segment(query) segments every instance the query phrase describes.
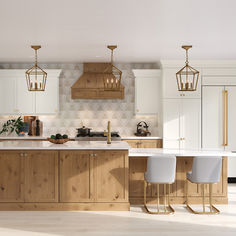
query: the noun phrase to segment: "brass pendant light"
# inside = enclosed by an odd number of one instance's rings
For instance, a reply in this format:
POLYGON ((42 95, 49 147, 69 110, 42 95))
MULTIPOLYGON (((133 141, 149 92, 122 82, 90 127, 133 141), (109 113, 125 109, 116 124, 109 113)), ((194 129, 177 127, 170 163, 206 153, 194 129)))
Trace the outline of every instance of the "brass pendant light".
POLYGON ((26 74, 26 78, 28 90, 31 91, 45 91, 46 80, 47 78, 47 74, 43 69, 38 66, 37 57, 37 50, 41 48, 41 46, 39 45, 31 46, 35 51, 35 62, 34 66, 27 70, 25 74, 26 74))
POLYGON ((196 91, 199 77, 199 71, 198 71, 189 65, 188 56, 188 50, 193 47, 190 45, 185 45, 181 47, 186 50, 186 57, 185 66, 180 70, 176 73, 176 76, 178 88, 179 91, 196 91))
POLYGON ((117 47, 117 45, 108 45, 107 48, 109 48, 111 51, 111 62, 108 67, 104 70, 103 74, 104 90, 120 90, 121 85, 121 81, 122 73, 118 68, 113 65, 113 52, 117 47))

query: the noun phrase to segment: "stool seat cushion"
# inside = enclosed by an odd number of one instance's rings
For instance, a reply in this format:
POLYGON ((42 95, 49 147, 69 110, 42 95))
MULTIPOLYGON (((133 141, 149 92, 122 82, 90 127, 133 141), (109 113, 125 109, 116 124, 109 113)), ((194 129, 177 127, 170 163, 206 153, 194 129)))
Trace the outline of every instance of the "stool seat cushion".
POLYGON ((216 183, 220 181, 220 177, 222 165, 222 157, 217 157, 219 156, 214 157, 200 156, 198 157, 194 157, 193 161, 192 170, 191 172, 187 172, 186 176, 189 181, 196 183, 216 183))
POLYGON ((154 183, 172 183, 175 181, 176 163, 176 157, 172 155, 155 155, 157 156, 152 156, 148 157, 147 164, 147 170, 144 175, 144 177, 147 182, 154 183))

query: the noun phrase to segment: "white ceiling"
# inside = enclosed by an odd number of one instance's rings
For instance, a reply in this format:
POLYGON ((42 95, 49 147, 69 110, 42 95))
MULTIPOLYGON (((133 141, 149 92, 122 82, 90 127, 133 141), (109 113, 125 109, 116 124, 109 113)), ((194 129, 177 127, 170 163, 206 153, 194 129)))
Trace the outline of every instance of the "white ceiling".
POLYGON ((42 48, 39 52, 39 61, 48 62, 62 62, 107 61, 110 57, 110 52, 106 48, 106 44, 118 44, 118 48, 115 52, 115 60, 121 62, 156 62, 161 59, 184 59, 184 52, 181 48, 181 44, 192 44, 193 48, 190 52, 190 59, 236 59, 236 0, 230 0, 0 0, 0 62, 30 62, 34 59, 33 51, 29 46, 33 44, 41 44, 42 48))

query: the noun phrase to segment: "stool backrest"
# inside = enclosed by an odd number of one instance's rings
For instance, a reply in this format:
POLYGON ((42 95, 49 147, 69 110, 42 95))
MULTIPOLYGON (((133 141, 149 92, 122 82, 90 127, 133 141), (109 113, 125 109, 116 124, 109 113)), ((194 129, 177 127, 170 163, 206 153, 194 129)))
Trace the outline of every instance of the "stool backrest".
POLYGON ((152 156, 148 157, 147 164, 147 170, 145 174, 145 178, 147 182, 158 183, 172 183, 175 181, 176 165, 176 156, 170 155, 155 155, 157 156, 152 156))
POLYGON ((215 157, 200 156, 196 156, 193 160, 192 171, 192 179, 194 182, 205 183, 216 183, 220 181, 221 170, 222 166, 222 157, 215 156, 215 157))

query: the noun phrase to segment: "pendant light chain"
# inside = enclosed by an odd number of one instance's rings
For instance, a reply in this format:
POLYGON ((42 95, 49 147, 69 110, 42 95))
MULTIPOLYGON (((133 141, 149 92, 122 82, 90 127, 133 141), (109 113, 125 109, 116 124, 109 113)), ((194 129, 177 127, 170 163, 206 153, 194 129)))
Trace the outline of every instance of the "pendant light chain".
POLYGON ((37 49, 35 49, 35 81, 37 84, 37 49))
POLYGON ((185 62, 187 66, 189 62, 188 59, 188 49, 186 49, 186 61, 185 62))

